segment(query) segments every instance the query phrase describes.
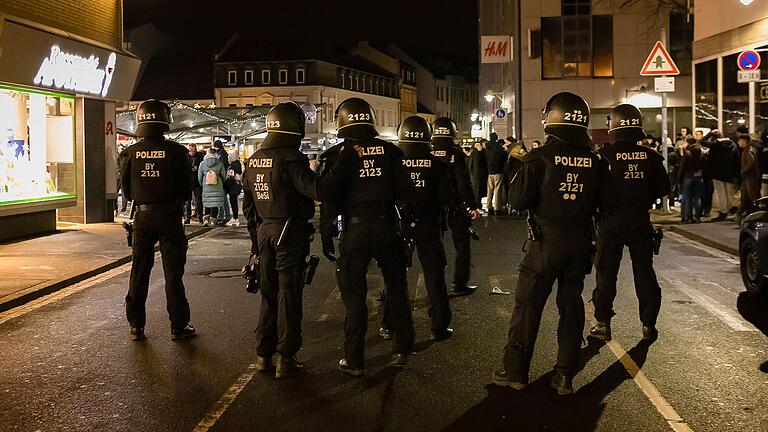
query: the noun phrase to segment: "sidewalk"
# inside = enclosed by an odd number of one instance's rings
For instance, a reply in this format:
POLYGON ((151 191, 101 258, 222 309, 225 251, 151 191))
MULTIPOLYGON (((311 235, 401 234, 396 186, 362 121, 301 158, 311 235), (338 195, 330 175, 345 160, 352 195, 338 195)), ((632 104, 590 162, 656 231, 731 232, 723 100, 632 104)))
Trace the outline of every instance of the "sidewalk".
MULTIPOLYGON (((111 269, 131 261, 131 250, 126 243, 126 234, 120 223, 106 223, 85 225, 60 225, 56 233, 16 242, 0 243, 0 311, 4 311, 111 269)), ((210 230, 196 225, 187 225, 187 238, 196 236, 210 230)))
POLYGON ((729 220, 718 222, 709 222, 705 220, 697 224, 680 224, 680 213, 673 210, 670 214, 665 214, 655 211, 651 211, 651 219, 654 224, 660 225, 666 230, 674 232, 690 239, 733 255, 739 255, 739 226, 733 221, 729 220))

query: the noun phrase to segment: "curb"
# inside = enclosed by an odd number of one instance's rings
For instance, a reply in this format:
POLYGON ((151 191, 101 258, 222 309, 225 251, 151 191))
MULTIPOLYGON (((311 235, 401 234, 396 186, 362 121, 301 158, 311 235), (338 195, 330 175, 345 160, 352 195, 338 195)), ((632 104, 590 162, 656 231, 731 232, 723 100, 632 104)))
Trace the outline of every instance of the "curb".
MULTIPOLYGON (((22 305, 41 297, 52 293, 123 265, 132 262, 132 256, 128 255, 103 265, 81 273, 72 273, 25 289, 15 294, 15 297, 0 303, 0 313, 22 305)), ((212 230, 214 228, 202 228, 197 231, 187 234, 186 236, 188 240, 195 238, 212 230)), ((159 252, 159 245, 154 248, 154 252, 159 252)))
POLYGON ((671 231, 675 233, 683 236, 689 239, 703 244, 729 254, 739 257, 739 251, 731 247, 712 240, 710 239, 683 229, 676 225, 671 225, 667 228, 671 231))

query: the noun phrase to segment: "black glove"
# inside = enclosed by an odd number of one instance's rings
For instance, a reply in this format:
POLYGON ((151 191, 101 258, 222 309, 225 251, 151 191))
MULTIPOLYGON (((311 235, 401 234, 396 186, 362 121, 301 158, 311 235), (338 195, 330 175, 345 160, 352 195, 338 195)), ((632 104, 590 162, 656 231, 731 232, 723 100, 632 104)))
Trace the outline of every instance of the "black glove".
POLYGON ((323 255, 327 258, 332 262, 336 262, 335 251, 335 247, 332 235, 324 234, 321 237, 322 245, 322 249, 323 255))

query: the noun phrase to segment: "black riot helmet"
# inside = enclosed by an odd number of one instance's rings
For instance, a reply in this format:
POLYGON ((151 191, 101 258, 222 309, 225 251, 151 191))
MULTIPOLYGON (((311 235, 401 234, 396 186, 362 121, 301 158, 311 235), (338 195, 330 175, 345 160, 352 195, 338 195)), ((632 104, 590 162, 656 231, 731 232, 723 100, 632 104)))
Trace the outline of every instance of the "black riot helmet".
POLYGON ((343 101, 338 107, 336 111, 337 135, 343 138, 349 138, 358 140, 369 139, 376 137, 378 133, 375 127, 375 114, 373 109, 368 102, 360 98, 350 98, 343 101))
POLYGON ((447 117, 439 117, 434 121, 433 126, 433 138, 447 138, 455 140, 459 138, 459 132, 456 123, 451 119, 447 117))
POLYGON ((608 133, 610 137, 616 141, 635 142, 645 139, 647 136, 643 130, 643 117, 641 111, 634 105, 623 103, 615 107, 607 119, 608 133))
POLYGON ((305 136, 305 125, 306 119, 304 111, 295 102, 289 101, 290 102, 281 103, 272 108, 268 113, 266 119, 266 127, 268 133, 276 133, 292 135, 302 138, 305 136))
POLYGON ((552 96, 546 104, 542 113, 542 121, 545 133, 555 137, 562 141, 577 144, 589 144, 590 138, 587 132, 589 124, 590 109, 586 101, 578 95, 568 92, 562 92, 552 96))
POLYGON ((136 111, 136 124, 137 122, 136 134, 141 137, 159 136, 170 130, 171 116, 171 112, 170 107, 165 103, 156 99, 151 99, 140 104, 136 111))
POLYGON ((418 143, 431 144, 432 131, 428 122, 423 118, 419 116, 409 116, 402 122, 398 128, 398 139, 400 143, 418 143))

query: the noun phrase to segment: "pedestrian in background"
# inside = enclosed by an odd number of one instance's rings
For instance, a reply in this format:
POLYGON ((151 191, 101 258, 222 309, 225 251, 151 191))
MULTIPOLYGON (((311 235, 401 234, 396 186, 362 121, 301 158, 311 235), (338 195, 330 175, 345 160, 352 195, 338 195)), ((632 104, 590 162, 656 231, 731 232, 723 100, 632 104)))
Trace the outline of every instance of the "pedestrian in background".
MULTIPOLYGON (((724 221, 728 215, 735 186, 739 177, 739 154, 736 144, 729 138, 724 136, 721 131, 714 129, 710 135, 710 139, 701 141, 701 145, 709 149, 706 160, 705 167, 706 175, 712 180, 713 192, 712 208, 718 212, 709 221, 724 221)), ((745 139, 749 141, 748 134, 745 139)))
POLYGON ((483 139, 475 143, 468 160, 468 168, 470 172, 472 186, 476 201, 480 205, 482 202, 482 198, 486 197, 487 180, 488 176, 487 161, 485 154, 485 147, 486 140, 483 139))
POLYGON ((694 137, 697 143, 701 146, 702 152, 702 156, 704 159, 704 167, 702 171, 702 181, 701 204, 701 215, 705 217, 709 217, 711 212, 713 193, 714 195, 714 186, 712 180, 707 171, 706 160, 709 152, 709 148, 703 146, 705 140, 709 140, 712 136, 710 134, 704 135, 702 131, 694 131, 694 137))
POLYGON ((187 156, 191 166, 192 188, 192 194, 186 202, 185 205, 185 223, 189 225, 192 214, 192 203, 194 200, 194 217, 199 221, 197 222, 202 223, 203 214, 202 191, 202 187, 198 179, 198 169, 204 158, 204 153, 198 152, 196 144, 189 144, 187 156))
MULTIPOLYGON (((229 168, 229 156, 221 140, 215 140, 212 148, 215 149, 217 157, 223 165, 226 172, 229 168)), ((217 224, 222 225, 226 223, 230 218, 230 211, 229 204, 225 198, 224 205, 220 207, 217 213, 216 222, 217 224)))
POLYGON ((488 170, 487 197, 486 210, 489 215, 494 215, 496 210, 501 210, 500 195, 503 189, 502 185, 504 168, 507 158, 507 154, 503 147, 504 140, 497 140, 499 141, 489 143, 486 149, 486 155, 488 170))
POLYGON ((237 147, 229 155, 229 167, 224 185, 225 191, 228 195, 232 218, 227 223, 228 226, 239 226, 238 198, 242 190, 242 165, 239 159, 237 147))
POLYGON ((224 190, 223 183, 226 176, 226 168, 219 158, 219 153, 215 147, 212 147, 205 156, 198 170, 198 180, 202 186, 202 198, 204 209, 203 226, 209 226, 211 222, 216 223, 221 208, 227 205, 226 200, 226 194, 224 190))
POLYGON ((678 173, 677 182, 680 184, 682 197, 681 216, 681 221, 683 224, 690 223, 699 223, 702 215, 702 196, 704 189, 703 173, 704 167, 704 159, 701 145, 693 136, 689 135, 686 139, 686 144, 684 148, 678 173))
MULTIPOLYGON (((509 155, 504 170, 504 179, 503 183, 505 196, 508 194, 509 186, 523 165, 521 160, 527 152, 523 144, 521 143, 516 143, 510 147, 509 155)), ((519 213, 510 206, 509 211, 509 215, 515 215, 519 213)))
POLYGON ((762 145, 757 134, 741 134, 738 140, 741 151, 741 185, 740 189, 741 195, 741 201, 740 206, 737 212, 737 220, 740 222, 743 218, 756 211, 754 203, 761 195, 761 174, 758 162, 760 152, 762 151, 762 145))

